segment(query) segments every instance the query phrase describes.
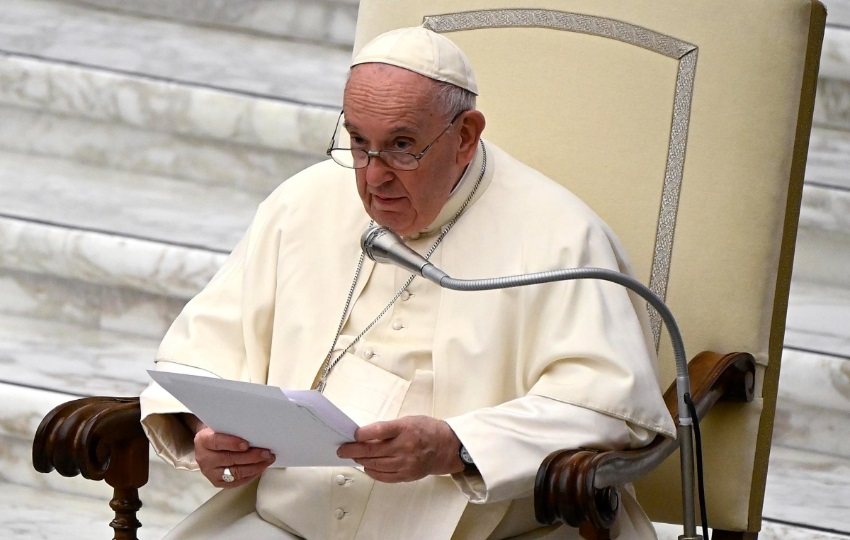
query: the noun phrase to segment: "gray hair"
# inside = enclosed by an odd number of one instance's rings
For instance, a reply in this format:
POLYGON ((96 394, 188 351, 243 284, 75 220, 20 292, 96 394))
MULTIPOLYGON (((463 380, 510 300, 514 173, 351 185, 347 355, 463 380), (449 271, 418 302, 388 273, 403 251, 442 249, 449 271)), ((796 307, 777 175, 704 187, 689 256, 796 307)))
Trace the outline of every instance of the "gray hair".
POLYGON ((469 110, 474 110, 476 106, 476 95, 465 89, 446 82, 434 81, 436 86, 436 90, 433 96, 433 103, 435 108, 448 119, 452 119, 462 112, 469 110))

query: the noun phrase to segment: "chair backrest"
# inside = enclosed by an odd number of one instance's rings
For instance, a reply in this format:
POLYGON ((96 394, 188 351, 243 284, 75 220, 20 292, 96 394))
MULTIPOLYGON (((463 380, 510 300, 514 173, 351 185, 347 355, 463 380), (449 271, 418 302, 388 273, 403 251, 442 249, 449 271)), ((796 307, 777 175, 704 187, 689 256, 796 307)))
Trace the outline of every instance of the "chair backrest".
MULTIPOLYGON (((759 531, 774 413, 789 283, 825 12, 818 0, 704 0, 684 3, 661 0, 417 0, 361 0, 355 50, 386 29, 424 24, 445 33, 463 48, 474 66, 481 91, 479 106, 489 120, 484 137, 568 187, 604 217, 627 247, 639 278, 666 299, 677 318, 690 355, 703 350, 752 352, 759 365, 755 401, 749 404, 718 406, 704 422, 708 505, 712 526, 726 530, 759 531)), ((639 499, 653 520, 680 523, 677 456, 637 486, 639 499)), ((664 387, 674 379, 672 349, 654 317, 664 387)))

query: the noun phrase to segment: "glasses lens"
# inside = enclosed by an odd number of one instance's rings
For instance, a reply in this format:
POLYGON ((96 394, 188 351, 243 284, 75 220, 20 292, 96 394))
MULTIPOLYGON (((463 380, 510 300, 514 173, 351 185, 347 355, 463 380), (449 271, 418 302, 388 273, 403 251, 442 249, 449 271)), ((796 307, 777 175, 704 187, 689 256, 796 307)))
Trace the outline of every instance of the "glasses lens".
POLYGON ((335 148, 331 150, 331 157, 338 164, 348 168, 360 168, 365 167, 368 159, 367 155, 364 151, 360 150, 344 148, 335 148))
POLYGON ((381 157, 390 167, 401 170, 413 170, 418 168, 419 163, 412 154, 405 152, 399 152, 385 151, 381 153, 381 157))

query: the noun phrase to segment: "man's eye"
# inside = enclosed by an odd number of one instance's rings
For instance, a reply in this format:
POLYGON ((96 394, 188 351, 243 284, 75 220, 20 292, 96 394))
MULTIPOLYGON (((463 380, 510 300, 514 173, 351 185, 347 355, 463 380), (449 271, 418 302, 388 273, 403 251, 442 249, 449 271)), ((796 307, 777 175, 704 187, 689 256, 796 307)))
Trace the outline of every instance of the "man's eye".
POLYGON ((355 148, 363 148, 366 144, 366 140, 361 137, 353 135, 351 136, 350 137, 350 142, 352 147, 355 148))
POLYGON ((398 140, 393 143, 393 149, 399 151, 409 151, 412 146, 411 141, 403 140, 398 140))

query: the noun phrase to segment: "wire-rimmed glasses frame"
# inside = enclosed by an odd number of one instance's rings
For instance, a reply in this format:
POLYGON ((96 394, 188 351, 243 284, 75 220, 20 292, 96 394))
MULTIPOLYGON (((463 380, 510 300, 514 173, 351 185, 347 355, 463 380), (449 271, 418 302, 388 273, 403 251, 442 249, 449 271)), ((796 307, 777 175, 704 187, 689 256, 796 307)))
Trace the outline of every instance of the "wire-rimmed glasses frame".
POLYGON ((418 169, 420 161, 445 133, 449 130, 464 111, 457 113, 436 138, 421 151, 417 154, 398 150, 369 150, 349 148, 333 147, 344 111, 341 111, 328 147, 325 153, 336 163, 346 168, 357 169, 367 168, 373 157, 379 157, 387 166, 399 170, 409 171, 418 169))

